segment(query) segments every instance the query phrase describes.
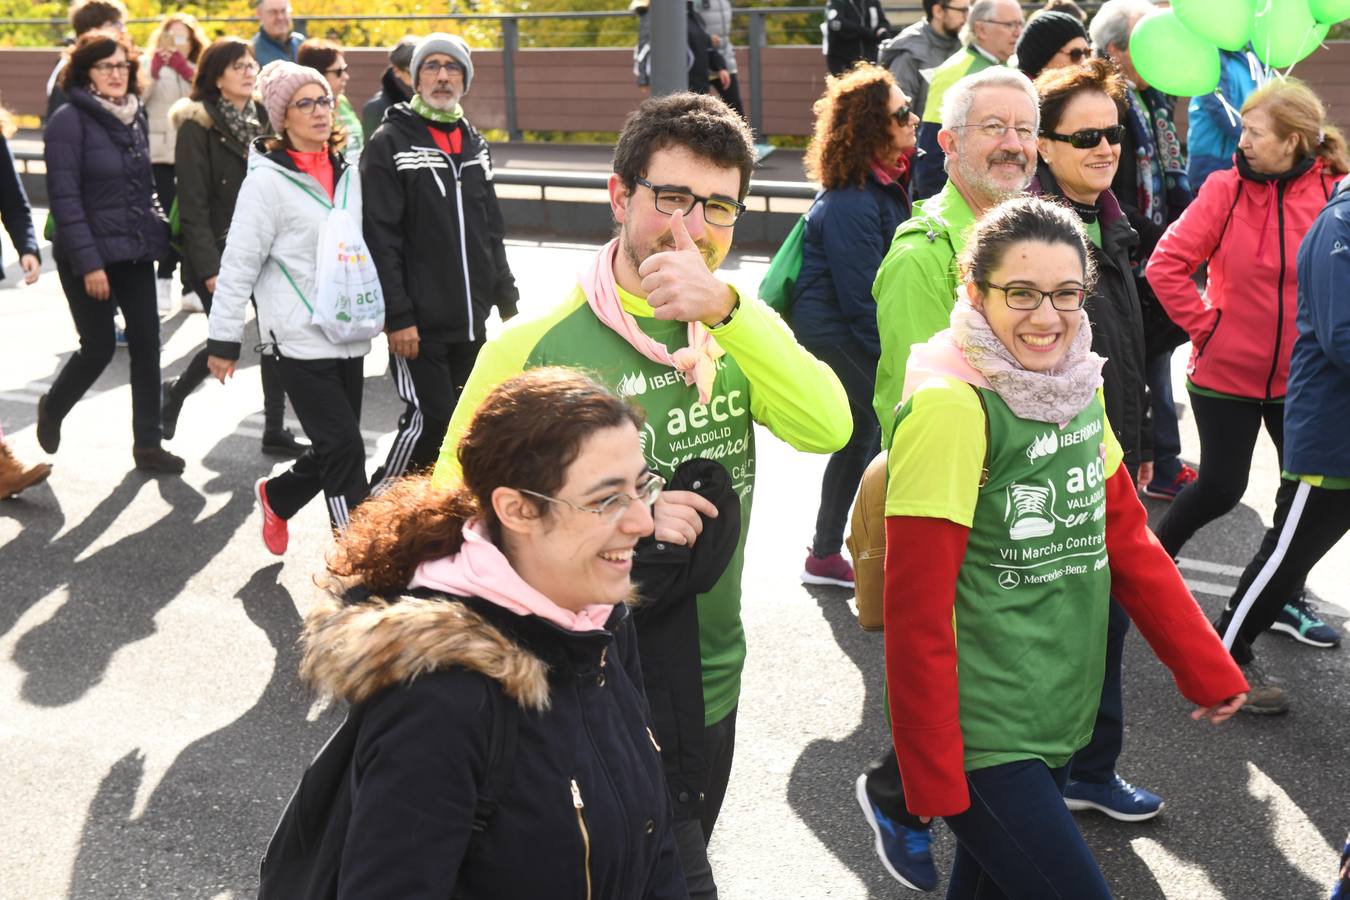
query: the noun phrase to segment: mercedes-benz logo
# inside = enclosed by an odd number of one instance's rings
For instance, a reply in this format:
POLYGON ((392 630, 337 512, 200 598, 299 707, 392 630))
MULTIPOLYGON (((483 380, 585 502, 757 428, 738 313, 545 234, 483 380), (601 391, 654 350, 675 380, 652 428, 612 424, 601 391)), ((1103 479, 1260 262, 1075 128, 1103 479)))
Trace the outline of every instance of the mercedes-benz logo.
POLYGON ((1012 589, 1017 587, 1020 583, 1020 577, 1015 571, 1006 570, 999 574, 998 581, 999 585, 1005 589, 1012 589))

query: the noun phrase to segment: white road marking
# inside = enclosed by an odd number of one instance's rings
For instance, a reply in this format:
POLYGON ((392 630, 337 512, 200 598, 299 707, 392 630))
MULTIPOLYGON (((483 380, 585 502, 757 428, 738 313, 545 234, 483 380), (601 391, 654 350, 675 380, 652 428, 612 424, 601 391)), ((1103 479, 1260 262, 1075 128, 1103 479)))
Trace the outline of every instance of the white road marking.
POLYGON ((1193 594, 1205 594, 1227 598, 1231 596, 1236 586, 1222 584, 1194 579, 1186 578, 1185 583, 1193 594))
POLYGON ((1280 851, 1287 861, 1311 882, 1319 885, 1329 882, 1330 874, 1335 872, 1339 854, 1323 837, 1318 829, 1283 789, 1255 765, 1248 760, 1248 792, 1253 798, 1266 804, 1271 822, 1271 844, 1280 851))
POLYGON ((1224 900, 1224 896, 1213 884, 1201 868, 1186 862, 1171 853, 1161 843, 1149 838, 1137 838, 1130 842, 1131 847, 1149 869, 1166 900, 1224 900))
POLYGON ((1186 569, 1208 574, 1216 574, 1239 578, 1245 569, 1239 567, 1196 559, 1181 557, 1178 561, 1178 568, 1186 569))

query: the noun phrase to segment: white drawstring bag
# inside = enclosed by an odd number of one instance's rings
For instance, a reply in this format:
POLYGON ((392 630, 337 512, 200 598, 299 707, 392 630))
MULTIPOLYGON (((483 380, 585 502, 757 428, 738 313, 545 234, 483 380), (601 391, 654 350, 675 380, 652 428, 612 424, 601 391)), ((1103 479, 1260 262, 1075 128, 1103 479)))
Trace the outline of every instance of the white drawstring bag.
POLYGON ((358 224, 344 206, 331 210, 321 231, 318 244, 316 281, 317 293, 312 308, 312 322, 334 343, 349 343, 372 339, 384 329, 385 305, 376 269, 358 224))

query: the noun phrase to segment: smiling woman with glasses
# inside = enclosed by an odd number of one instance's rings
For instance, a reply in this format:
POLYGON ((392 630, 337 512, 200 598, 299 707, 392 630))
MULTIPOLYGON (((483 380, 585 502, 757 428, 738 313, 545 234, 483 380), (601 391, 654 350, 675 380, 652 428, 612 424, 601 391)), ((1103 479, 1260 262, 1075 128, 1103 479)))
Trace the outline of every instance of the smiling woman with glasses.
MULTIPOLYGON (((450 490, 435 488, 427 475, 398 479, 359 510, 331 559, 335 594, 321 599, 305 621, 302 679, 352 705, 341 734, 350 749, 338 760, 350 789, 349 811, 300 840, 332 847, 332 853, 304 856, 279 828, 261 868, 265 898, 301 896, 284 878, 292 848, 338 896, 475 897, 504 900, 527 897, 590 897, 599 900, 660 900, 689 896, 677 853, 660 743, 642 690, 631 574, 638 540, 654 532, 650 504, 661 489, 642 452, 643 413, 583 374, 562 368, 537 368, 502 382, 481 403, 457 447, 463 475, 450 490)), ((293 808, 334 799, 301 793, 293 808)))
POLYGON ((360 117, 345 94, 350 77, 350 68, 346 63, 341 46, 334 41, 312 37, 301 44, 296 57, 297 63, 314 69, 324 76, 332 90, 336 120, 345 130, 347 139, 344 151, 347 161, 357 166, 366 138, 360 117))

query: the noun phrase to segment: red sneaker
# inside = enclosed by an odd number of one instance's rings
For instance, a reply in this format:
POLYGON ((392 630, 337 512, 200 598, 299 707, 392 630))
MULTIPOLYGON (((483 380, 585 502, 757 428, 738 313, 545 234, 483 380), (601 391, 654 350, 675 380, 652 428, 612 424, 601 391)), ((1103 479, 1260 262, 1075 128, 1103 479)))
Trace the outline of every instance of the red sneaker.
POLYGON ((1198 471, 1183 463, 1180 470, 1173 480, 1167 481, 1156 478, 1151 481, 1142 489, 1145 496, 1155 499, 1171 501, 1184 489, 1198 478, 1198 471))
POLYGON ((804 569, 800 577, 803 584, 832 585, 853 589, 855 585, 854 571, 849 562, 839 552, 823 557, 816 557, 813 551, 808 551, 804 569))
POLYGON ((266 485, 268 478, 259 478, 255 485, 255 492, 262 514, 262 536, 264 544, 273 555, 280 556, 284 554, 288 545, 288 526, 287 521, 281 518, 272 510, 266 495, 266 485))

